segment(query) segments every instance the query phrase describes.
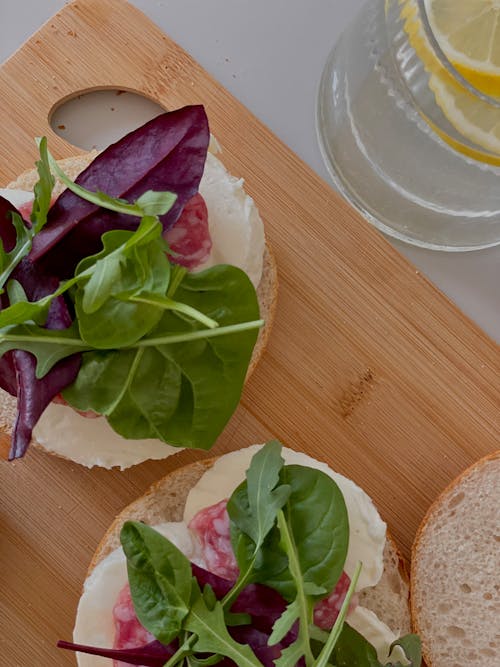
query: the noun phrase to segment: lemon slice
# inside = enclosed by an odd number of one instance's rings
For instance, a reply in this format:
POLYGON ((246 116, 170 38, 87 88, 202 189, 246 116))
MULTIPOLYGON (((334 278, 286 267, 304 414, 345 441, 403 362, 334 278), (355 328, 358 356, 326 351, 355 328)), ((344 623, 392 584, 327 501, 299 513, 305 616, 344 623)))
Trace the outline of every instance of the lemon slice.
MULTIPOLYGON (((429 85, 435 96, 436 102, 446 117, 461 134, 475 144, 500 157, 500 109, 492 106, 469 93, 459 86, 438 75, 431 75, 429 85)), ((500 158, 478 152, 464 145, 460 145, 434 127, 440 136, 457 149, 471 157, 495 164, 500 164, 500 158)))
POLYGON ((456 68, 473 86, 489 95, 500 95, 500 0, 425 0, 425 6, 431 28, 442 50, 456 68))
MULTIPOLYGON (((436 133, 456 150, 483 162, 500 165, 500 108, 488 103, 459 83, 437 57, 422 25, 419 8, 416 0, 399 0, 405 32, 429 76, 428 84, 433 93, 437 105, 450 123, 464 140, 457 136, 451 136, 437 125, 420 108, 420 113, 436 133)), ((490 94, 498 90, 500 95, 500 64, 496 72, 496 66, 488 54, 497 53, 496 49, 500 49, 500 19, 500 0, 425 0, 426 9, 434 34, 442 49, 453 64, 474 86, 490 94), (474 40, 478 39, 476 34, 486 13, 492 25, 483 28, 483 45, 487 35, 489 40, 488 48, 480 52, 486 57, 483 61, 479 61, 480 46, 474 47, 474 40), (462 43, 461 55, 457 55, 460 41, 457 36, 460 32, 462 43), (472 28, 472 34, 467 37, 467 30, 472 28), (498 27, 494 18, 499 14, 498 27)))

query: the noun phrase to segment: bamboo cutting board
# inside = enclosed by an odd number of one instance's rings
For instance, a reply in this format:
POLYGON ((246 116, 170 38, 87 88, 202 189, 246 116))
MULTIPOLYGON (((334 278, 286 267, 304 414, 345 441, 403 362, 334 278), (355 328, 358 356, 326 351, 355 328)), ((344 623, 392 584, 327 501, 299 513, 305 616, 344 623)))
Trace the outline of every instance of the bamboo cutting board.
MULTIPOLYGON (((60 101, 91 89, 115 88, 138 92, 170 109, 192 103, 205 104, 213 132, 223 146, 223 160, 232 173, 243 176, 261 211, 280 271, 280 298, 273 335, 265 357, 246 388, 241 404, 215 449, 216 453, 273 437, 324 460, 363 486, 376 502, 404 552, 408 554, 417 525, 432 500, 451 478, 479 457, 500 447, 500 350, 263 125, 140 12, 121 0, 76 0, 55 16, 0 69, 0 183, 4 184, 33 163, 35 156, 33 137, 45 134, 56 157, 69 156, 77 151, 50 130, 48 118, 60 101)), ((18 667, 74 664, 74 656, 55 650, 56 638, 69 639, 80 589, 91 554, 114 515, 167 471, 202 454, 185 452, 168 461, 142 464, 124 473, 87 469, 32 450, 25 459, 11 464, 1 461, 0 548, 1 664, 18 667)))

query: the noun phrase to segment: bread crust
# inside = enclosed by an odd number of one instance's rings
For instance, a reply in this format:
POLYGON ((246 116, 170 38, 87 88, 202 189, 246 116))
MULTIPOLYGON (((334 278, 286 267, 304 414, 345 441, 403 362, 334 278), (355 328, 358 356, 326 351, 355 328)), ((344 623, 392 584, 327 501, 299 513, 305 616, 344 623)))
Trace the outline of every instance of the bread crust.
MULTIPOLYGON (((257 291, 261 319, 266 322, 260 330, 249 365, 245 381, 249 379, 257 366, 267 346, 274 321, 278 295, 278 271, 274 254, 267 241, 264 251, 262 276, 257 291)), ((0 458, 7 458, 10 447, 10 442, 17 412, 17 399, 0 388, 0 458)), ((57 161, 68 176, 73 180, 90 164, 97 155, 97 150, 85 153, 57 161)), ((38 173, 36 169, 30 169, 23 172, 18 178, 7 185, 7 189, 33 190, 34 186, 38 180, 38 173)), ((58 457, 68 460, 73 460, 65 455, 48 450, 33 437, 31 445, 58 457)), ((56 179, 53 194, 57 196, 65 189, 64 183, 56 179)))
MULTIPOLYGON (((144 495, 132 502, 118 514, 98 545, 87 571, 87 578, 99 562, 120 545, 119 535, 123 523, 128 520, 142 521, 151 525, 172 521, 182 521, 185 503, 190 490, 219 457, 214 457, 185 465, 178 468, 153 484, 144 495)), ((404 635, 411 631, 409 604, 408 564, 399 551, 393 538, 388 534, 384 556, 384 573, 380 582, 375 587, 359 593, 360 603, 373 611, 390 627, 404 635)))
POLYGON ((490 462, 500 461, 500 449, 482 458, 467 468, 463 472, 450 482, 429 507, 418 529, 412 546, 410 576, 410 608, 411 620, 414 631, 420 636, 422 643, 422 655, 427 667, 441 667, 441 664, 434 661, 429 645, 429 639, 421 621, 418 607, 420 579, 418 571, 423 553, 426 531, 431 529, 435 516, 446 504, 451 494, 461 487, 471 475, 483 471, 490 462))

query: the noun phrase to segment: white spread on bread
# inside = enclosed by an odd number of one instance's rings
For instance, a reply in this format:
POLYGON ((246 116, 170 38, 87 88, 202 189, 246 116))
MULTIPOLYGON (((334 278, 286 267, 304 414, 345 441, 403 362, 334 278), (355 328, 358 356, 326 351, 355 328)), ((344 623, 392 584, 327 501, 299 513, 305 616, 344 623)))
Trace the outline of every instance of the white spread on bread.
POLYGON ((262 272, 265 241, 263 224, 253 199, 246 194, 243 187, 243 179, 238 179, 228 173, 221 161, 209 152, 205 164, 205 170, 198 190, 207 204, 209 229, 212 240, 212 249, 208 258, 197 270, 218 264, 227 263, 243 269, 257 288, 262 272))
POLYGON ((38 422, 33 432, 34 439, 48 451, 61 455, 87 467, 100 466, 106 468, 118 467, 122 470, 146 460, 159 460, 175 453, 180 450, 157 439, 145 439, 141 440, 125 439, 113 430, 104 417, 88 418, 84 417, 66 405, 51 403, 47 407, 38 422))
MULTIPOLYGON (((264 228, 255 203, 243 190, 243 179, 238 179, 229 174, 219 159, 209 152, 207 156, 204 173, 199 188, 207 206, 209 228, 212 241, 212 250, 206 261, 195 270, 201 270, 220 263, 232 264, 244 270, 257 288, 261 278, 265 243, 264 228)), ((35 440, 50 452, 61 455, 87 467, 99 466, 107 468, 118 467, 122 470, 150 459, 156 460, 164 458, 180 450, 156 439, 138 440, 126 440, 113 431, 104 417, 88 420, 66 406, 50 404, 43 413, 33 432, 35 440)), ((32 192, 9 189, 0 189, 0 194, 17 207, 34 199, 32 192)), ((214 152, 220 151, 216 140, 212 138, 210 148, 214 152)))
MULTIPOLYGON (((383 565, 383 551, 385 540, 385 525, 367 494, 350 480, 333 471, 325 464, 305 455, 283 447, 282 454, 286 463, 302 465, 319 469, 334 479, 343 493, 349 517, 350 533, 348 561, 352 562, 363 561, 364 578, 359 580, 357 589, 375 585, 381 576, 383 565)), ((113 608, 119 593, 127 581, 125 557, 121 548, 112 552, 96 566, 84 584, 84 592, 79 603, 74 633, 74 643, 105 647, 111 647, 114 641, 113 608)), ((243 479, 252 457, 262 445, 255 445, 244 449, 221 456, 193 487, 188 495, 183 522, 163 524, 154 527, 170 539, 192 560, 203 567, 203 561, 187 527, 187 522, 200 510, 230 496, 233 490, 243 479)), ((389 646, 397 638, 386 625, 371 611, 362 608, 353 618, 353 627, 374 645, 381 661, 387 658, 389 646)), ((78 654, 79 667, 110 667, 107 659, 78 654)), ((350 566, 346 561, 345 571, 350 575, 350 566)))
MULTIPOLYGON (((379 662, 385 663, 389 657, 389 649, 392 643, 398 638, 386 624, 382 622, 374 612, 362 606, 358 605, 349 615, 348 620, 349 625, 358 632, 363 635, 376 650, 379 662)), ((399 647, 395 647, 391 655, 392 659, 399 662, 404 665, 409 663, 403 650, 399 647)))
POLYGON ((9 189, 4 189, 0 188, 0 196, 1 196, 8 201, 17 208, 21 207, 22 205, 33 201, 34 197, 33 192, 23 190, 9 189))

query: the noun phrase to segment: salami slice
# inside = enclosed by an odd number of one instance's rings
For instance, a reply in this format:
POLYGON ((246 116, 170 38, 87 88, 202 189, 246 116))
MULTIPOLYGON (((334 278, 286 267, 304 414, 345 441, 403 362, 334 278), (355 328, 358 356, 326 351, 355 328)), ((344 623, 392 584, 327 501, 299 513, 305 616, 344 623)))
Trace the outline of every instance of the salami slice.
MULTIPOLYGON (((131 649, 148 644, 155 639, 140 623, 135 613, 128 582, 119 594, 113 610, 113 616, 115 628, 115 638, 113 648, 121 650, 127 649, 131 649)), ((128 663, 114 660, 113 667, 128 667, 128 663)))
POLYGON ((223 578, 234 580, 238 575, 238 569, 231 544, 229 518, 226 507, 228 500, 222 500, 217 504, 199 511, 193 518, 189 524, 189 528, 195 533, 201 543, 202 553, 207 569, 211 572, 223 578))
POLYGON ((204 199, 198 192, 186 204, 179 218, 173 227, 165 233, 165 237, 173 253, 172 261, 191 270, 200 265, 209 256, 212 246, 208 223, 208 212, 204 199))

